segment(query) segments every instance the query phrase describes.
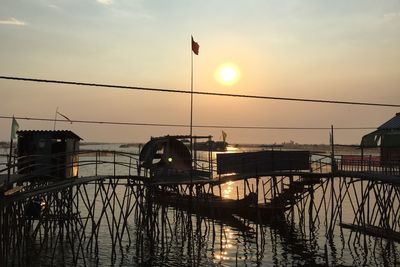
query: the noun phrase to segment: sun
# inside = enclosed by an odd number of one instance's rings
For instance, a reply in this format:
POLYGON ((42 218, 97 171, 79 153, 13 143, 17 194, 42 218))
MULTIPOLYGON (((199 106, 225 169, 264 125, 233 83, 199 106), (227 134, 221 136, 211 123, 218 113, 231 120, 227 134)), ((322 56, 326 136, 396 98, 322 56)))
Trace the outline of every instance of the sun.
POLYGON ((217 68, 215 75, 217 80, 222 84, 225 85, 232 85, 236 83, 239 80, 240 74, 239 70, 237 66, 231 63, 225 63, 217 68))

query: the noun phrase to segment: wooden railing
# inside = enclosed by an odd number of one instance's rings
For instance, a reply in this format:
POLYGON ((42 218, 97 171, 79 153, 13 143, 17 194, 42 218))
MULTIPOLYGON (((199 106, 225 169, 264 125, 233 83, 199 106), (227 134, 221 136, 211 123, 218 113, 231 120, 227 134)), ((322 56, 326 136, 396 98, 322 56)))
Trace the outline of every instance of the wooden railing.
POLYGON ((352 159, 347 156, 345 157, 335 158, 335 162, 336 164, 337 170, 344 171, 354 172, 377 173, 400 176, 400 161, 381 161, 380 158, 371 156, 372 157, 366 157, 358 159, 352 159))

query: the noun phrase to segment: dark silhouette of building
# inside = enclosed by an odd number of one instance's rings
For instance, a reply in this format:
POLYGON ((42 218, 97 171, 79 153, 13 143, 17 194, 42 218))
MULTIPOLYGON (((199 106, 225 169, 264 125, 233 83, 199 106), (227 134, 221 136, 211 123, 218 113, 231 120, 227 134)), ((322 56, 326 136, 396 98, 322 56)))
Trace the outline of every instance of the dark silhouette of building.
POLYGON ((38 178, 53 179, 61 179, 77 177, 78 173, 78 157, 80 137, 71 131, 52 131, 29 130, 25 131, 18 131, 18 144, 17 148, 18 166, 18 173, 25 175, 29 178, 34 179, 38 178))
POLYGON ((361 143, 361 149, 365 148, 369 148, 380 147, 381 165, 388 165, 399 164, 400 160, 400 113, 396 113, 394 117, 380 126, 374 131, 364 136, 363 137, 361 143))

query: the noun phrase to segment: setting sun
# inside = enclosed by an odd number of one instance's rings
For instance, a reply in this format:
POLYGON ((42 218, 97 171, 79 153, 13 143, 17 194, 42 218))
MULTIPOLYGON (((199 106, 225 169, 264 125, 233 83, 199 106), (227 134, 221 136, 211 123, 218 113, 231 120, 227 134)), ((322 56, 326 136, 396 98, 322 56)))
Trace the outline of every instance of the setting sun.
POLYGON ((216 79, 222 84, 227 85, 231 85, 237 82, 239 78, 240 74, 238 69, 235 65, 231 64, 223 64, 217 69, 216 74, 216 79))

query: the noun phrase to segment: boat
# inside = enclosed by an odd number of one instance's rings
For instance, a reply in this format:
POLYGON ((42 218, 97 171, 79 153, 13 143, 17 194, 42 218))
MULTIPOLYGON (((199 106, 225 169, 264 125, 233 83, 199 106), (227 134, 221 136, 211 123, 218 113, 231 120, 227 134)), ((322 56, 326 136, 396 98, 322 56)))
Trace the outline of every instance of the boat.
POLYGON ((226 151, 227 149, 228 143, 224 141, 216 141, 210 140, 210 141, 199 143, 195 143, 194 145, 194 149, 198 151, 226 151))
POLYGON ((227 150, 228 143, 226 141, 227 134, 223 131, 222 132, 222 141, 217 141, 209 140, 205 142, 194 143, 194 149, 198 151, 219 151, 223 152, 227 150))

